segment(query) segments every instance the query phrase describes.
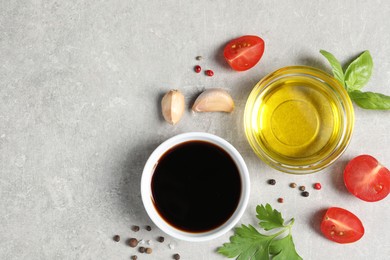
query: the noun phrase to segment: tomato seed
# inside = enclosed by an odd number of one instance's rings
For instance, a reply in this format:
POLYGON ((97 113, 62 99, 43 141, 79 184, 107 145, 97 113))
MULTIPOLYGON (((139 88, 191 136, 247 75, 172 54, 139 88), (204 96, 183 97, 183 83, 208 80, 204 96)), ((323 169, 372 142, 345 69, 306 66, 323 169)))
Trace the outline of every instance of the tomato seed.
POLYGON ((198 65, 197 64, 194 68, 194 70, 196 73, 200 73, 201 71, 201 67, 198 65))
POLYGON ((211 70, 206 70, 205 72, 207 76, 211 76, 210 77, 214 75, 214 72, 211 70))
POLYGON ((316 183, 313 185, 314 189, 319 190, 322 188, 322 187, 320 183, 316 183))

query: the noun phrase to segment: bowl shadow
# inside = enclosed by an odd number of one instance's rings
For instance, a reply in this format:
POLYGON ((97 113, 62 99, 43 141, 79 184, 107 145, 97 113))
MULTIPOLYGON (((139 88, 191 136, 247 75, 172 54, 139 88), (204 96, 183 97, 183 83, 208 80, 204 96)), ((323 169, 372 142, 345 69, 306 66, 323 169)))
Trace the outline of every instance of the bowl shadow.
POLYGON ((137 223, 148 224, 145 222, 152 223, 143 205, 142 201, 140 188, 141 182, 142 172, 145 164, 150 155, 153 151, 161 142, 157 140, 146 143, 138 144, 129 150, 121 167, 120 178, 121 182, 119 187, 120 191, 120 199, 121 211, 128 216, 130 216, 132 222, 137 223))

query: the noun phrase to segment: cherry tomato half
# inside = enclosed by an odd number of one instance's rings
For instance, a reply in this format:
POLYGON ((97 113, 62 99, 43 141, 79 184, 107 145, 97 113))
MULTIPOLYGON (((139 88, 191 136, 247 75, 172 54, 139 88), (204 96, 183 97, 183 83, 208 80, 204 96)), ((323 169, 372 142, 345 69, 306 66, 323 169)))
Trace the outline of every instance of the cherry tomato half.
POLYGON ((390 192, 390 171, 379 163, 375 158, 369 155, 360 155, 351 160, 347 165, 344 171, 344 182, 349 192, 350 192, 357 197, 365 201, 372 202, 381 200, 385 198, 390 192))
POLYGON ((257 36, 247 35, 235 39, 231 41, 225 46, 224 51, 224 56, 226 60, 233 69, 237 71, 243 71, 247 70, 251 68, 257 64, 261 58, 264 52, 265 45, 264 40, 257 36))
POLYGON ((364 228, 359 218, 352 213, 344 209, 335 207, 330 207, 327 211, 322 220, 321 225, 321 230, 324 235, 329 239, 335 242, 344 244, 345 243, 351 243, 356 241, 360 239, 364 234, 364 228))

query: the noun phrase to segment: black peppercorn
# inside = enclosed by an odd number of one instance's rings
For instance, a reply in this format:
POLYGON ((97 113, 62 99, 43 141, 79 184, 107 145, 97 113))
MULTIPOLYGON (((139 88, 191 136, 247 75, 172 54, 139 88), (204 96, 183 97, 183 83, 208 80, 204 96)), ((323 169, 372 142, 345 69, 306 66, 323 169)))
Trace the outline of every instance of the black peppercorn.
POLYGON ((115 235, 113 238, 113 239, 115 242, 119 242, 120 240, 120 236, 119 235, 115 235))
POLYGON ((136 247, 138 244, 138 240, 134 238, 132 238, 128 240, 128 245, 131 247, 136 247))
POLYGON ((309 192, 305 191, 303 191, 302 194, 302 196, 307 197, 309 196, 309 192))
POLYGON ((268 179, 268 184, 273 185, 274 185, 276 184, 276 180, 274 179, 270 179, 269 181, 268 179))

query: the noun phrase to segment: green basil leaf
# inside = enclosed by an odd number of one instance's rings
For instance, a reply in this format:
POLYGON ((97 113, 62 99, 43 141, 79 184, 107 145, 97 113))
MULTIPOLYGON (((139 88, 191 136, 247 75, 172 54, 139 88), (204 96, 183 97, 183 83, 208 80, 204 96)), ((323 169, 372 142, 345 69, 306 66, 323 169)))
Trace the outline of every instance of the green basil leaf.
POLYGON ((373 63, 372 58, 369 52, 370 51, 365 51, 348 66, 345 73, 345 83, 349 91, 360 90, 369 80, 371 76, 373 67, 373 63))
POLYGON ((349 95, 354 102, 359 106, 366 109, 379 110, 390 110, 390 96, 387 96, 379 93, 367 92, 362 92, 358 90, 354 90, 354 91, 349 92, 349 95))
POLYGON ((320 50, 320 52, 329 62, 332 68, 332 71, 335 78, 341 83, 344 88, 345 86, 344 79, 344 75, 340 62, 336 59, 334 55, 324 50, 320 50))

